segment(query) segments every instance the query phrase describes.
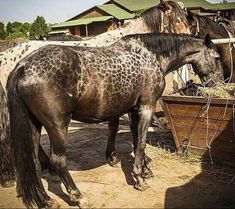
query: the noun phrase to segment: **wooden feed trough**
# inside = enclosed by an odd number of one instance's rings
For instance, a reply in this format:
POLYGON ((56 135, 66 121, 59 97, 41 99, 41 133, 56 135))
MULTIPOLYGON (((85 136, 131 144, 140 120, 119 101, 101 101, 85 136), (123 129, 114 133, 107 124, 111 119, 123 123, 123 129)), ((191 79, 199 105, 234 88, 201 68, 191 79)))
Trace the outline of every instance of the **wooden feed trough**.
POLYGON ((207 98, 184 96, 162 96, 162 105, 170 124, 177 149, 181 152, 199 155, 205 160, 210 159, 221 162, 223 164, 229 164, 235 166, 235 100, 217 99, 212 99, 209 103, 207 98))

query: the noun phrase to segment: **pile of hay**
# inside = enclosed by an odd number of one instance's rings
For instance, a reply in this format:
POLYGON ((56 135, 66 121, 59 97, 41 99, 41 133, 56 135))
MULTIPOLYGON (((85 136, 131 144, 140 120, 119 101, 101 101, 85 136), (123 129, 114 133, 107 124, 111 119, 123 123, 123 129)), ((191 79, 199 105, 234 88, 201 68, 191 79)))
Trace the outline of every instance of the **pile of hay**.
POLYGON ((204 97, 222 98, 230 99, 234 99, 235 97, 235 83, 231 83, 227 84, 218 83, 215 87, 198 87, 198 94, 204 97))
POLYGON ((191 82, 189 86, 188 84, 186 87, 180 89, 176 92, 172 93, 176 95, 193 96, 198 96, 207 97, 218 98, 231 99, 235 99, 235 83, 230 83, 226 84, 222 83, 218 83, 216 86, 212 87, 204 87, 199 84, 196 84, 191 82))

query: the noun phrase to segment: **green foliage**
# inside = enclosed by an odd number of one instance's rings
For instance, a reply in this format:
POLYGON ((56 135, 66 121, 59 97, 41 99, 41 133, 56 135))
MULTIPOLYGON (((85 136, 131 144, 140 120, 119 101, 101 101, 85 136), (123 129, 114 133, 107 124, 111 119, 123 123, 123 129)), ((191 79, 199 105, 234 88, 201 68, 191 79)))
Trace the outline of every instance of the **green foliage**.
POLYGON ((47 35, 49 31, 49 29, 44 18, 45 17, 39 16, 37 16, 36 20, 33 22, 30 28, 30 39, 35 39, 36 37, 43 36, 47 35))
POLYGON ((5 26, 4 23, 0 22, 0 40, 4 40, 6 38, 7 34, 5 30, 5 26))
POLYGON ((18 31, 19 32, 14 32, 9 34, 6 38, 6 40, 12 40, 18 38, 27 38, 27 36, 25 36, 22 32, 18 31))
POLYGON ((12 33, 13 33, 13 26, 11 22, 8 22, 6 26, 6 31, 8 35, 12 33))
POLYGON ((3 23, 0 22, 0 40, 10 40, 18 38, 26 38, 35 39, 35 37, 37 37, 47 35, 48 31, 49 33, 49 28, 46 23, 45 19, 41 16, 37 16, 37 17, 32 24, 25 22, 27 23, 16 22, 18 21, 12 22, 8 22, 6 26, 6 28, 3 23))
POLYGON ((27 23, 13 22, 12 23, 10 22, 9 21, 6 27, 6 31, 8 35, 8 36, 12 36, 12 34, 20 34, 20 33, 24 36, 28 35, 27 34, 28 31, 29 33, 29 25, 31 24, 27 23))
POLYGON ((6 40, 10 40, 22 37, 23 38, 27 38, 29 36, 30 24, 31 23, 22 23, 18 22, 14 21, 16 22, 8 22, 6 26, 6 31, 7 35, 6 40))

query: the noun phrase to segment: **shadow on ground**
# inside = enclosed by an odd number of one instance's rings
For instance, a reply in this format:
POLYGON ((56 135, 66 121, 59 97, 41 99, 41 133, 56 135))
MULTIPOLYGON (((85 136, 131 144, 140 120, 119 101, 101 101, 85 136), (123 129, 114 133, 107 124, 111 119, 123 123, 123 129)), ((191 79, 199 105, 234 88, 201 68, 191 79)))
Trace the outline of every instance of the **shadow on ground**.
POLYGON ((169 188, 167 189, 165 197, 165 208, 230 208, 235 208, 235 172, 234 168, 224 167, 218 164, 227 164, 230 160, 230 162, 234 162, 233 167, 235 164, 235 137, 232 131, 232 121, 225 128, 223 132, 216 137, 215 138, 211 145, 212 149, 210 154, 207 150, 202 156, 202 162, 208 162, 201 164, 202 172, 187 183, 181 186, 169 188), (213 168, 209 157, 211 153, 212 159, 216 162, 213 167, 213 168), (230 153, 231 147, 233 147, 234 152, 230 153), (227 133, 231 133, 229 137, 227 133))

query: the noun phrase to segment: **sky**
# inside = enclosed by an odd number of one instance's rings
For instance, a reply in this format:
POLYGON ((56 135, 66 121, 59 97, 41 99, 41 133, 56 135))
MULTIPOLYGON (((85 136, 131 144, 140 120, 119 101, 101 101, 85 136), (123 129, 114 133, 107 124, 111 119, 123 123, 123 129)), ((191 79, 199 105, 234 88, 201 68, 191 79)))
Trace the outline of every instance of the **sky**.
MULTIPOLYGON (((37 15, 44 16, 44 17, 48 23, 56 23, 64 21, 95 5, 102 4, 109 0, 0 0, 0 21, 6 23, 10 21, 29 22, 33 22, 37 15)), ((216 3, 223 1, 221 0, 208 0, 209 2, 216 3)), ((235 0, 228 0, 234 2, 235 0)))

